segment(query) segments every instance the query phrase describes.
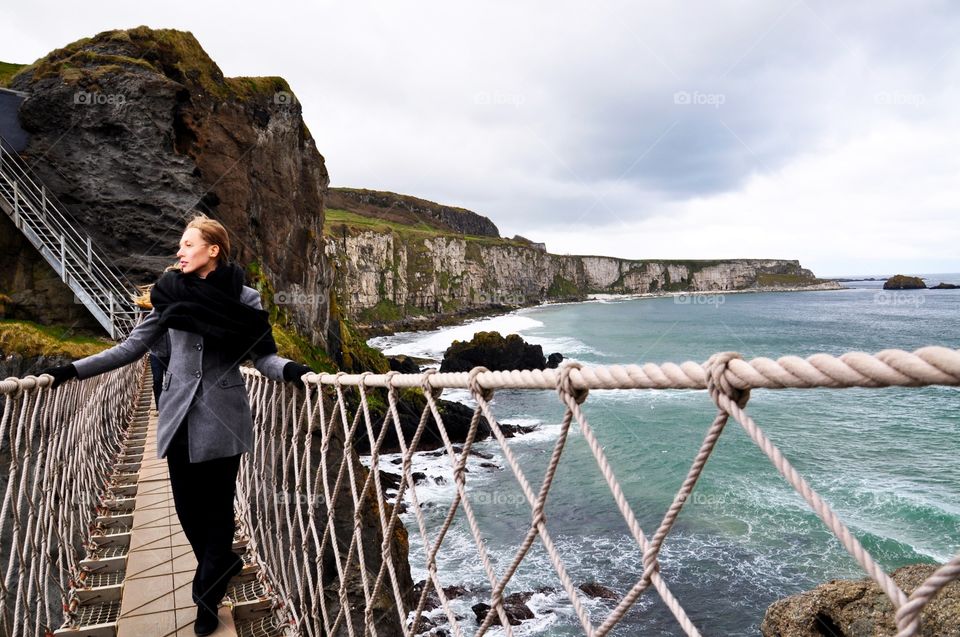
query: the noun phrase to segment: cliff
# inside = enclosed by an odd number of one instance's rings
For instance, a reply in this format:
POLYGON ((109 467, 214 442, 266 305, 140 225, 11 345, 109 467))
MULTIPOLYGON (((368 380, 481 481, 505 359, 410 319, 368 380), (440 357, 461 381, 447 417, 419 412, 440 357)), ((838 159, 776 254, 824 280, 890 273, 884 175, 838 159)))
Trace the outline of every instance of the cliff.
POLYGON ((511 239, 454 232, 443 225, 420 219, 416 224, 363 208, 349 208, 350 201, 337 200, 346 209, 328 209, 325 224, 327 255, 336 263, 336 293, 346 315, 367 326, 377 325, 386 329, 401 325, 409 326, 408 317, 426 317, 437 314, 455 316, 468 312, 517 307, 553 300, 583 299, 590 294, 614 293, 627 294, 802 289, 839 289, 838 283, 818 279, 795 260, 763 259, 711 260, 631 260, 612 257, 551 254, 521 237, 511 239))
POLYGON ((447 206, 411 196, 394 193, 362 189, 334 188, 328 190, 327 207, 336 210, 348 210, 362 216, 413 225, 421 224, 441 230, 478 236, 499 237, 499 232, 496 226, 489 218, 462 208, 447 206))
MULTIPOLYGON (((235 260, 250 269, 254 285, 268 282, 273 290, 297 301, 284 304, 282 318, 317 347, 326 344, 332 274, 320 243, 327 172, 324 161, 302 119, 300 107, 283 78, 226 78, 190 33, 141 27, 124 31, 108 31, 61 48, 16 73, 9 82, 10 87, 30 94, 19 109, 20 123, 30 136, 24 157, 108 257, 117 271, 137 284, 151 283, 163 268, 173 262, 184 223, 193 211, 201 211, 223 222, 231 232, 235 260)), ((30 246, 13 246, 17 259, 4 265, 0 290, 16 291, 15 302, 28 302, 43 294, 43 277, 31 275, 42 261, 30 246)), ((20 316, 42 321, 71 319, 71 314, 46 304, 24 309, 20 316)), ((2 228, 9 243, 23 242, 12 226, 2 228)), ((264 295, 265 307, 275 300, 264 295)))

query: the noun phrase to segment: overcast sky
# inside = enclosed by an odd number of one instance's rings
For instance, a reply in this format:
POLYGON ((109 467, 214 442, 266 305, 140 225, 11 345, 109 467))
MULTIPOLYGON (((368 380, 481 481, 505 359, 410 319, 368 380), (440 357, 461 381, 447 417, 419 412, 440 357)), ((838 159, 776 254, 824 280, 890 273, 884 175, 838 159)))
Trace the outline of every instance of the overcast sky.
POLYGON ((227 75, 281 75, 291 83, 331 175, 331 185, 389 190, 465 207, 490 217, 506 237, 518 234, 546 243, 551 252, 610 255, 633 258, 794 258, 820 275, 960 272, 960 137, 957 75, 960 65, 960 5, 954 2, 832 2, 825 0, 760 0, 685 2, 308 2, 100 2, 68 3, 33 0, 4 6, 0 32, 0 61, 31 62, 57 47, 104 30, 141 25, 190 30, 227 75))

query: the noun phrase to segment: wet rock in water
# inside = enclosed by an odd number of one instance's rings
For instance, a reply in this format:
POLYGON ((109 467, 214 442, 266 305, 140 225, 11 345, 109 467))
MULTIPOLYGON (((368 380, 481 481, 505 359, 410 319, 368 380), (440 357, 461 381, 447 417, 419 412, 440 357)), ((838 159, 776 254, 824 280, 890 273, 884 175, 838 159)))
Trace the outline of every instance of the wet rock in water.
MULTIPOLYGON (((426 612, 432 611, 441 606, 440 600, 435 588, 431 585, 430 589, 426 596, 424 610, 426 612)), ((465 587, 458 585, 453 585, 443 588, 444 595, 448 600, 457 598, 466 594, 470 591, 465 587)), ((426 580, 421 580, 414 585, 412 597, 415 605, 419 603, 419 599, 426 584, 426 580)), ((440 623, 445 623, 448 619, 444 616, 440 623)), ((458 619, 461 619, 458 615, 458 619)))
POLYGON ((593 598, 609 599, 614 600, 619 600, 620 596, 609 588, 595 582, 587 582, 580 585, 579 589, 587 595, 593 598))
POLYGON ((389 366, 391 371, 395 371, 406 374, 417 374, 421 372, 419 365, 410 357, 405 355, 387 356, 389 366))
MULTIPOLYGON (((524 602, 510 601, 506 601, 514 596, 512 595, 504 599, 504 610, 508 621, 510 625, 519 625, 523 620, 532 619, 536 616, 524 602)), ((491 606, 485 603, 478 603, 471 607, 476 616, 477 623, 482 624, 491 606)), ((495 613, 491 625, 500 626, 501 622, 499 614, 495 613)))
POLYGON ((547 368, 556 369, 564 359, 563 355, 559 353, 551 353, 547 358, 547 368))
POLYGON ((380 482, 383 489, 399 489, 402 478, 400 475, 386 472, 382 470, 380 472, 380 482))
MULTIPOLYGON (((776 601, 767 610, 760 628, 763 637, 821 637, 825 635, 845 637, 895 636, 897 632, 893 605, 877 584, 868 578, 858 580, 833 580, 808 591, 776 601)), ((960 634, 960 581, 952 581, 921 612, 918 637, 930 637, 960 634)), ((937 565, 925 564, 903 566, 892 573, 893 580, 908 596, 937 569, 937 565)))
POLYGON ((505 337, 496 331, 476 333, 470 341, 454 341, 446 351, 440 368, 440 372, 465 372, 479 365, 492 371, 521 369, 542 370, 548 367, 541 346, 527 343, 517 334, 511 334, 505 337))
POLYGON ((930 289, 956 289, 960 288, 958 285, 949 283, 941 282, 936 285, 929 288, 930 289))
POLYGON ((425 480, 427 476, 424 472, 412 472, 412 476, 414 480, 414 484, 419 484, 425 480))
POLYGON ((490 462, 484 462, 479 465, 483 468, 494 469, 500 469, 502 468, 498 465, 494 463, 490 462))
POLYGON ((898 274, 888 279, 883 285, 883 289, 888 290, 921 289, 926 289, 926 285, 922 278, 918 277, 902 275, 898 274))
POLYGON ((499 423, 499 426, 505 438, 511 438, 517 435, 530 433, 536 430, 537 426, 531 426, 515 425, 507 423, 499 423))

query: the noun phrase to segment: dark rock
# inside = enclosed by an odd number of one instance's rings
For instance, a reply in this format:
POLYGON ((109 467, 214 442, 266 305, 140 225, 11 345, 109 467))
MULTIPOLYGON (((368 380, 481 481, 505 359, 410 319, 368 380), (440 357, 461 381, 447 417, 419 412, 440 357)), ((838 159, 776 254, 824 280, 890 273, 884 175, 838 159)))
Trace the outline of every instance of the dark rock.
POLYGON ((471 448, 470 455, 476 456, 488 460, 493 459, 493 454, 476 450, 471 448))
POLYGON ((489 332, 477 332, 469 342, 454 341, 446 351, 440 368, 440 372, 459 372, 468 371, 477 366, 482 366, 492 371, 522 369, 533 369, 542 370, 546 368, 546 363, 541 346, 528 344, 518 334, 511 334, 505 337, 494 331, 489 332))
MULTIPOLYGON (((833 580, 808 591, 776 601, 767 610, 760 628, 763 637, 821 637, 825 635, 840 637, 867 637, 877 635, 896 635, 897 631, 894 617, 895 611, 889 599, 872 579, 866 578, 859 580, 833 580)), ((922 611, 918 637, 956 635, 960 622, 960 581, 952 581, 922 611)), ((909 596, 938 566, 927 564, 915 564, 902 567, 892 573, 892 577, 899 587, 909 596)))
POLYGON ((883 289, 891 289, 895 290, 908 289, 926 289, 926 285, 920 277, 915 277, 903 275, 895 275, 887 280, 883 285, 883 289))
MULTIPOLYGON (((454 442, 461 442, 466 439, 474 411, 466 406, 452 401, 438 400, 437 405, 448 437, 454 442)), ((426 404, 426 398, 417 390, 402 391, 397 408, 405 443, 409 445, 420 423, 421 415, 426 404)), ((433 418, 429 417, 419 441, 416 451, 437 450, 437 455, 444 455, 443 442, 438 425, 433 418)), ((370 410, 375 438, 379 436, 386 418, 386 401, 385 396, 380 402, 369 401, 370 410)), ((396 428, 391 418, 379 453, 392 453, 400 451, 396 428)), ((359 453, 369 453, 370 447, 365 427, 359 427, 355 433, 354 446, 359 453)), ((488 438, 492 433, 485 418, 481 416, 474 440, 479 441, 488 438)), ((355 406, 350 405, 351 414, 355 411, 355 406)))
POLYGON ((412 476, 414 480, 414 484, 419 484, 425 480, 426 480, 426 474, 422 472, 412 472, 412 476))
POLYGON ((928 289, 956 289, 960 288, 960 285, 953 284, 949 283, 942 282, 934 286, 933 286, 928 289))
POLYGON ((551 353, 547 358, 547 368, 557 368, 564 359, 563 355, 559 353, 551 353))
MULTIPOLYGON (((533 619, 535 616, 531 609, 525 604, 526 600, 520 601, 523 594, 513 594, 508 596, 504 600, 504 610, 510 625, 518 625, 524 620, 533 619)), ((475 614, 477 623, 482 624, 491 606, 485 603, 478 603, 471 607, 475 614)), ((495 613, 491 625, 501 625, 500 616, 495 613)))
POLYGON ((595 582, 587 582, 580 585, 579 589, 590 597, 615 600, 619 600, 620 596, 609 588, 595 582))
POLYGON ((446 479, 442 476, 434 476, 433 480, 435 484, 440 485, 446 484, 446 479))
POLYGON ((387 357, 391 371, 395 371, 406 374, 417 374, 421 372, 421 370, 419 366, 411 357, 403 355, 396 356, 389 356, 387 357))
POLYGON ((398 474, 389 473, 382 470, 379 472, 380 476, 381 485, 383 489, 399 489, 403 477, 398 474))
MULTIPOLYGON (((440 600, 436 591, 431 583, 430 589, 426 596, 424 610, 426 612, 432 611, 441 606, 440 600)), ((443 587, 444 595, 449 599, 454 599, 469 593, 469 589, 459 585, 454 585, 447 587, 443 587)), ((413 608, 417 604, 427 582, 426 580, 421 580, 413 586, 412 600, 413 598, 413 608)))
POLYGON ((496 469, 500 469, 502 468, 498 465, 494 463, 488 462, 484 462, 480 464, 481 467, 486 468, 496 469))
POLYGON ((538 426, 529 426, 515 425, 507 423, 499 423, 500 428, 505 438, 512 438, 519 434, 523 434, 530 433, 536 430, 538 426))

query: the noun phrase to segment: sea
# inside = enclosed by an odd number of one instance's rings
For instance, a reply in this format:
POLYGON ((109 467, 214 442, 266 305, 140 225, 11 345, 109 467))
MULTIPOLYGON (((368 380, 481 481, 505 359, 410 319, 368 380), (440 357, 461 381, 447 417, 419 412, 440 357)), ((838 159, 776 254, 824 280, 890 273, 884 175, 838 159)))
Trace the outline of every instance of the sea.
MULTIPOLYGON (((579 303, 545 305, 432 331, 399 333, 369 341, 387 354, 406 354, 439 361, 448 345, 485 329, 513 334, 586 365, 704 361, 716 351, 737 351, 745 358, 900 349, 911 351, 930 344, 960 349, 960 290, 883 291, 881 281, 845 281, 843 290, 695 295, 636 298, 606 296, 579 303)), ((800 473, 827 502, 886 571, 917 562, 943 563, 960 551, 960 387, 753 390, 746 410, 800 473)), ((836 578, 862 578, 866 574, 736 422, 730 420, 660 554, 660 574, 702 635, 757 635, 766 609, 774 601, 836 578)), ((652 536, 684 478, 716 411, 705 390, 594 390, 583 405, 584 412, 645 535, 652 536)), ((545 525, 574 585, 595 581, 622 596, 642 577, 642 555, 583 436, 574 422, 547 500, 545 525)), ((509 567, 531 523, 531 511, 497 441, 490 439, 473 446, 489 458, 470 456, 466 484, 485 549, 497 578, 509 567)), ((537 428, 507 442, 536 493, 559 434, 563 410, 555 391, 499 390, 492 404, 498 421, 537 428)), ((584 632, 541 540, 537 539, 508 585, 506 593, 536 591, 527 603, 536 617, 511 628, 514 635, 580 635, 584 632)), ((471 593, 451 601, 467 635, 478 628, 470 606, 489 597, 491 586, 470 527, 460 509, 436 558, 441 584, 465 586, 471 593)), ((423 541, 411 508, 402 517, 410 536, 410 559, 414 581, 427 577, 426 558, 455 494, 449 457, 418 454, 413 465, 428 477, 416 490, 427 524, 427 542, 423 541)), ((620 636, 685 634, 652 587, 641 596, 610 634, 620 636)), ((591 622, 598 627, 617 602, 580 595, 591 622)), ((929 285, 960 282, 960 273, 923 275, 929 285)), ((444 390, 443 398, 475 406, 467 391, 444 390)), ((497 626, 486 634, 503 635, 497 626)))

